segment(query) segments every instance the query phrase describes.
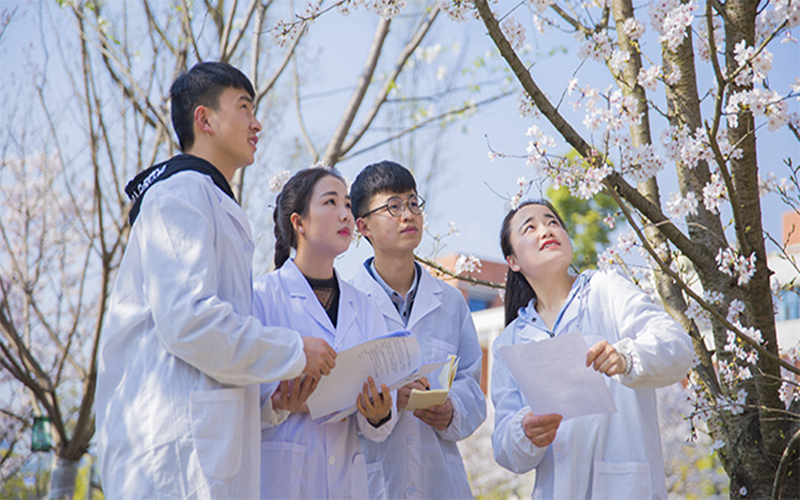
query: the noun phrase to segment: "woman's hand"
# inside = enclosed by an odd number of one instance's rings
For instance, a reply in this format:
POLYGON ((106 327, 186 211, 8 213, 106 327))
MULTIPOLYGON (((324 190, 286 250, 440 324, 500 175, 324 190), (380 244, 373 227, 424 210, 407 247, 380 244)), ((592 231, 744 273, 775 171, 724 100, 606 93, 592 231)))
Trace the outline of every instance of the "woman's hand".
POLYGON ((398 389, 397 398, 397 410, 402 411, 407 405, 410 394, 413 389, 424 391, 430 389, 430 385, 427 378, 424 376, 398 389))
POLYGON ((522 422, 523 431, 528 439, 536 446, 540 448, 544 448, 550 445, 554 440, 563 416, 556 414, 534 415, 531 411, 523 417, 522 422))
POLYGON ((623 373, 626 368, 626 361, 622 355, 612 346, 607 341, 603 340, 595 344, 587 353, 586 362, 587 367, 593 364, 595 370, 610 376, 623 373))
POLYGON ((422 421, 437 430, 444 431, 449 425, 452 420, 453 414, 453 407, 450 398, 447 398, 444 404, 431 406, 427 409, 418 409, 414 411, 414 415, 422 421))
POLYGON ((368 419, 371 424, 376 425, 391 414, 392 398, 389 389, 386 384, 382 384, 381 388, 382 392, 379 392, 372 377, 368 377, 368 382, 363 385, 362 393, 359 394, 356 402, 358 411, 368 419))
POLYGON ((307 412, 306 401, 318 384, 318 379, 307 375, 302 375, 294 379, 281 381, 277 389, 271 397, 273 408, 280 410, 287 410, 291 412, 307 412))

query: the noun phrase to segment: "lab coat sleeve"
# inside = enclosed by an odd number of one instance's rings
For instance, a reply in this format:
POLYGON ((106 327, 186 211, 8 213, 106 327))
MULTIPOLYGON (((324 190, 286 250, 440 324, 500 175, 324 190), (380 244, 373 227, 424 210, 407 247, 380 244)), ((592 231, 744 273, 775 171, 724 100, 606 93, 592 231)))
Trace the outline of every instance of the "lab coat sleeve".
POLYGON ((443 439, 451 441, 459 441, 471 435, 486 418, 486 401, 480 386, 480 381, 482 366, 482 353, 473 321, 466 304, 459 302, 464 310, 459 328, 458 350, 459 364, 450 392, 449 398, 453 407, 453 417, 449 426, 442 431, 436 430, 437 434, 443 439))
MULTIPOLYGON (((219 281, 224 271, 217 268, 225 261, 217 245, 217 240, 233 229, 216 223, 212 204, 216 201, 208 191, 197 187, 197 182, 184 176, 185 184, 179 184, 176 189, 164 190, 143 205, 138 223, 149 225, 142 233, 142 255, 145 289, 155 325, 155 330, 166 350, 221 383, 241 386, 298 376, 306 363, 300 334, 285 328, 265 327, 249 311, 237 313, 235 306, 218 295, 219 281)), ((243 282, 241 287, 249 287, 251 283, 243 282)))
MULTIPOLYGON (((379 427, 375 427, 359 412, 356 413, 357 423, 358 429, 361 435, 373 442, 382 442, 387 439, 396 425, 399 418, 396 410, 397 390, 391 391, 392 402, 390 412, 390 419, 379 427)), ((370 329, 367 336, 369 338, 373 338, 387 333, 387 328, 384 320, 378 308, 370 301, 368 301, 366 314, 369 319, 366 323, 370 329)))
POLYGON ((632 388, 654 388, 666 386, 679 381, 685 377, 693 359, 693 350, 690 337, 670 315, 660 306, 652 302, 648 295, 622 275, 615 271, 605 273, 604 279, 592 281, 592 288, 598 282, 599 297, 604 301, 603 309, 611 318, 616 327, 620 340, 613 345, 617 350, 630 356, 632 367, 628 374, 614 376, 623 384, 632 388))
POLYGON ((495 407, 495 425, 492 435, 492 443, 495 459, 499 465, 517 474, 525 473, 537 467, 543 459, 548 448, 538 448, 525 436, 522 426, 522 418, 531 411, 498 351, 499 346, 507 343, 502 335, 495 340, 493 347, 493 362, 491 391, 493 403, 495 407))

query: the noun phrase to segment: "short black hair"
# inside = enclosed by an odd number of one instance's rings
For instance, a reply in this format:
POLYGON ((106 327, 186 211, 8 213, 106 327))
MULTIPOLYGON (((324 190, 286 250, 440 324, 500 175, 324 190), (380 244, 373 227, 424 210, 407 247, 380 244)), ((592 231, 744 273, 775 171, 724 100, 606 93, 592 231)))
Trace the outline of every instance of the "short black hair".
POLYGON ((412 174, 407 168, 393 161, 383 160, 383 161, 366 166, 357 176, 351 186, 350 193, 353 215, 357 219, 366 213, 373 196, 382 193, 403 193, 409 191, 417 191, 416 183, 412 174))
POLYGON ((255 92, 251 82, 242 72, 230 64, 219 62, 201 62, 192 67, 188 72, 181 73, 173 83, 170 89, 171 109, 171 115, 174 128, 179 141, 180 149, 184 152, 193 147, 195 139, 193 127, 195 109, 201 105, 214 109, 218 109, 220 95, 226 88, 235 88, 244 90, 249 93, 251 98, 255 98, 255 92))

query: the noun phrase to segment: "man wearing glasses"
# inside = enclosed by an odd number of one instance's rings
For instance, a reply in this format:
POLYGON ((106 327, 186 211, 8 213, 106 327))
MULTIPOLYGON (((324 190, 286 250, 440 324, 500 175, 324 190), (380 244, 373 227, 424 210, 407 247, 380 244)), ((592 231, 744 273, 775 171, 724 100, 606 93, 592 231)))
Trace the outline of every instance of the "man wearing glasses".
POLYGON ((381 310, 389 331, 407 329, 414 333, 420 345, 423 364, 444 361, 451 355, 459 356, 458 369, 445 404, 404 412, 411 389, 423 390, 440 388, 437 372, 429 380, 424 377, 398 390, 397 396, 398 422, 391 435, 382 444, 361 440, 367 462, 370 498, 472 498, 469 482, 456 442, 470 436, 486 416, 485 398, 479 386, 482 354, 470 312, 461 292, 433 277, 414 261, 414 252, 422 239, 424 201, 417 193, 415 179, 406 168, 394 162, 384 161, 364 167, 352 185, 350 195, 357 228, 373 247, 374 257, 367 259, 351 283, 375 300, 381 310))

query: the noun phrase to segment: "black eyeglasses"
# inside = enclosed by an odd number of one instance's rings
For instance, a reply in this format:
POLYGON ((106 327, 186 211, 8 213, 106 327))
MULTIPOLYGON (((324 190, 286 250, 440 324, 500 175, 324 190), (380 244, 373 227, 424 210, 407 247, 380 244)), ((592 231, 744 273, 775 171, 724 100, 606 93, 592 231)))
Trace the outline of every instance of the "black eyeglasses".
POLYGON ((404 213, 406 206, 407 206, 411 213, 417 215, 423 214, 422 213, 425 203, 424 199, 416 195, 411 195, 405 203, 400 197, 394 196, 388 199, 386 204, 376 208, 368 212, 361 217, 365 217, 383 209, 387 209, 388 213, 393 217, 400 217, 404 213))

